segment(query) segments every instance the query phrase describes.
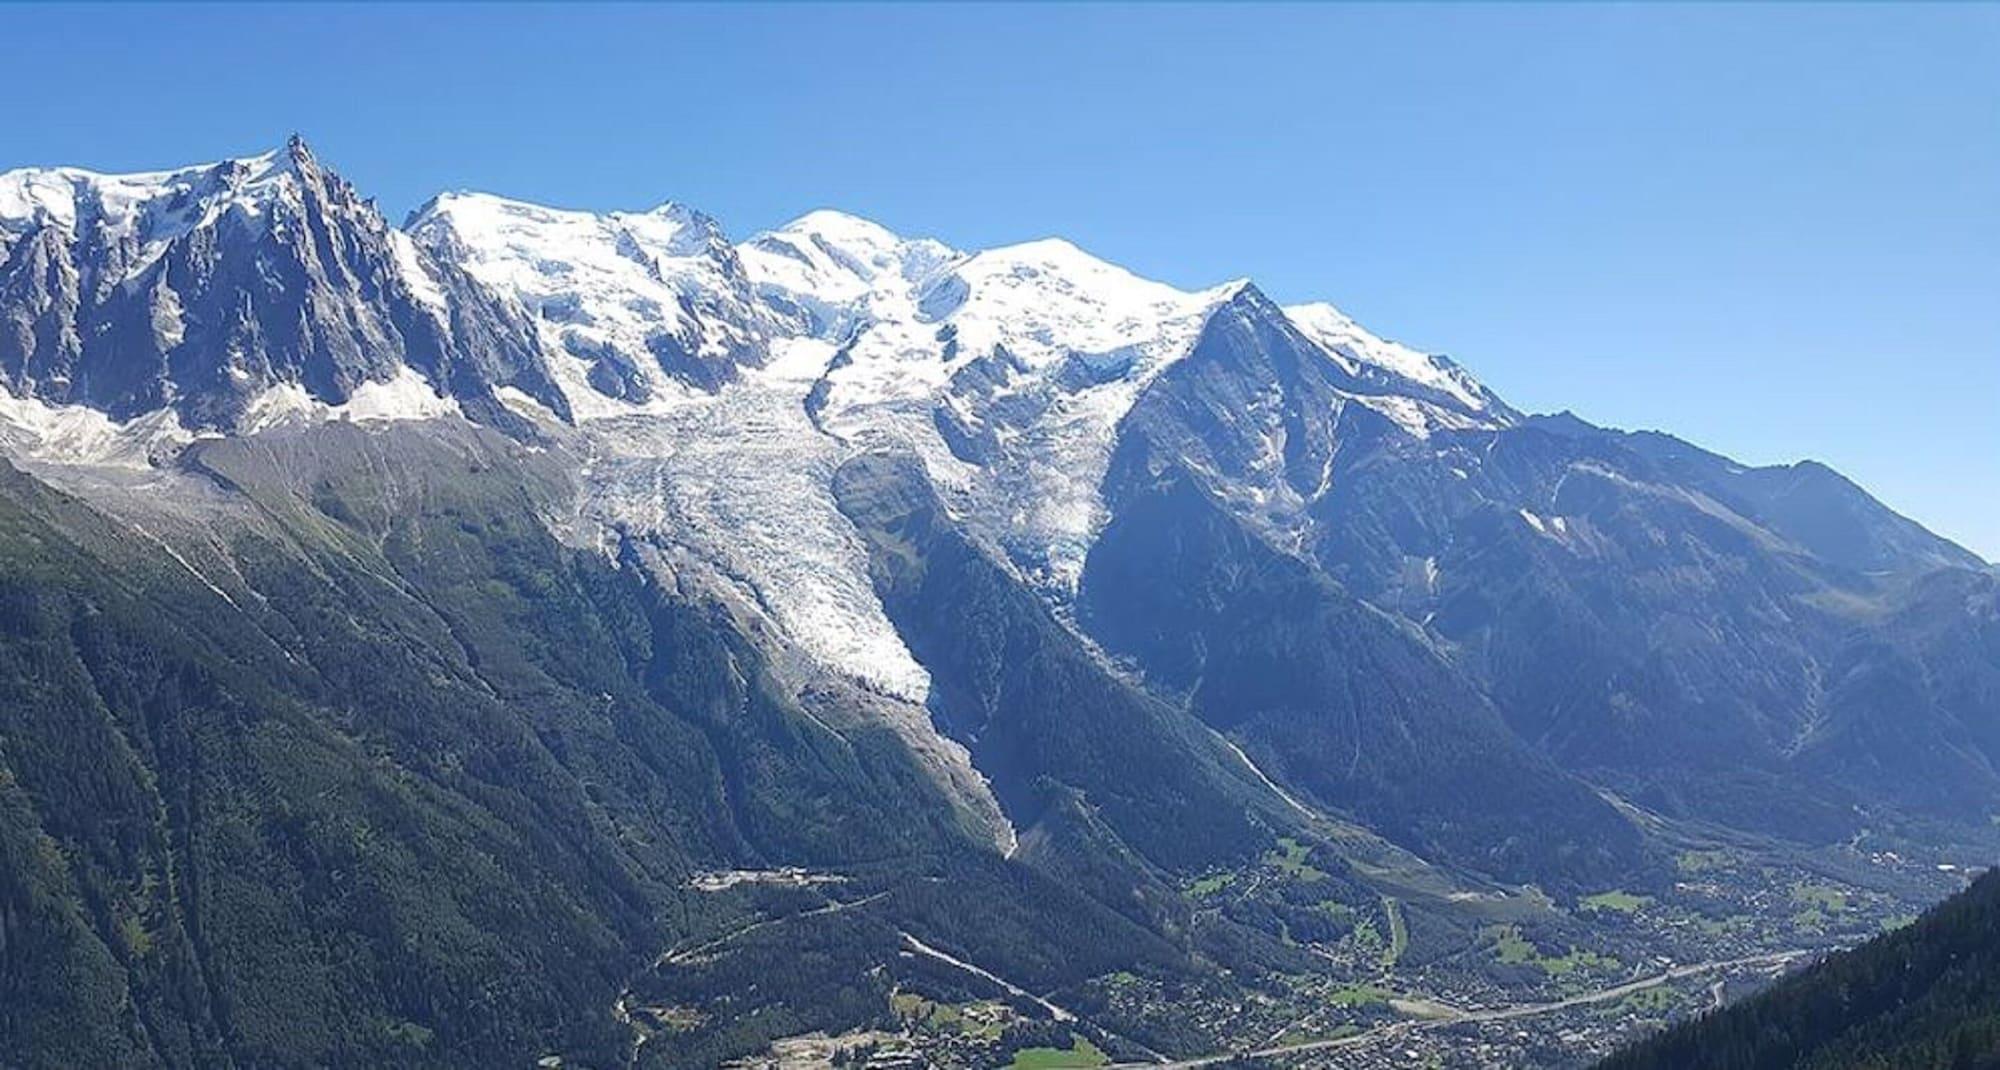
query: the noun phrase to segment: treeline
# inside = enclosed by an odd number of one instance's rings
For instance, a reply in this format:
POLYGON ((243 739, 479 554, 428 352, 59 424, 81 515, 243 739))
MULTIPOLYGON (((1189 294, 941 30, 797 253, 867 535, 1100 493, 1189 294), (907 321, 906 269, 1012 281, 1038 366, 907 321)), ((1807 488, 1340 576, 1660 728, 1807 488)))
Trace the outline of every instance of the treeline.
POLYGON ((1879 1070, 1914 1068, 1965 1070, 2000 1066, 2000 871, 1989 871, 1963 892, 1930 911, 1916 923, 1827 960, 1741 1004, 1685 1024, 1624 1050, 1600 1064, 1599 1070, 1644 1070, 1695 1067, 1735 1070, 1796 1067, 1811 1070, 1879 1070))

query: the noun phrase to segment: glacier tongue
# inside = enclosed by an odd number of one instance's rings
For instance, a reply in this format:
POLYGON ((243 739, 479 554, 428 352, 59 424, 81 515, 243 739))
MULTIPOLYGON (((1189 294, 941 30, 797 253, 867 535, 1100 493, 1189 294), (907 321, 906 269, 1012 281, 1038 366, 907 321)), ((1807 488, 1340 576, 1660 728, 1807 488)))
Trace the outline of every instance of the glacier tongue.
POLYGON ((840 444, 815 430, 804 407, 805 396, 831 354, 832 346, 813 338, 778 342, 772 362, 708 399, 662 410, 596 419, 582 425, 591 460, 582 483, 584 513, 626 533, 668 537, 695 549, 741 585, 790 639, 823 664, 859 678, 882 691, 918 704, 928 698, 930 678, 901 642, 874 592, 861 539, 837 508, 829 488, 833 471, 846 456, 840 444))
MULTIPOLYGON (((837 507, 831 488, 834 471, 850 453, 846 446, 815 428, 804 401, 835 351, 830 343, 809 337, 774 341, 770 361, 710 396, 686 399, 682 404, 584 420, 577 429, 588 461, 579 481, 578 510, 585 524, 693 554, 774 624, 781 636, 821 670, 857 681, 880 696, 867 704, 877 722, 894 732, 977 826, 989 831, 1000 850, 1012 851, 1016 834, 965 746, 941 733, 928 714, 932 680, 893 627, 875 591, 862 538, 837 507)), ((800 706, 811 715, 812 700, 802 693, 800 706)))

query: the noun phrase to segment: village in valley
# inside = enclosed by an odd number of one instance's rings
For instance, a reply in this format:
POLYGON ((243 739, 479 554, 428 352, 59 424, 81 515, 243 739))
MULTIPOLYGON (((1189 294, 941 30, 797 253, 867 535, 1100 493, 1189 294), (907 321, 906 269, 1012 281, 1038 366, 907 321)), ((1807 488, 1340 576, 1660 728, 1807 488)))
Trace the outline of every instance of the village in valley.
MULTIPOLYGON (((736 1064, 739 1070, 897 1070, 908 1067, 1068 1070, 1122 1065, 1383 1068, 1578 1067, 1669 1022, 1730 1002, 1821 956, 1912 920, 1920 905, 1961 886, 1970 874, 1957 864, 1857 844, 1813 853, 1765 852, 1728 845, 1689 846, 1672 859, 1672 879, 1651 890, 1602 889, 1560 904, 1533 888, 1448 896, 1444 910, 1420 887, 1401 895, 1373 892, 1360 902, 1323 848, 1283 839, 1252 866, 1191 877, 1182 890, 1196 911, 1259 926, 1313 965, 1250 985, 1153 978, 1122 972, 1095 978, 1075 991, 1032 995, 918 942, 898 955, 957 976, 945 985, 896 984, 878 1027, 836 1035, 800 1034, 736 1064), (1180 1038, 1172 1055, 1147 1038, 1180 1038)), ((719 894, 754 884, 825 892, 839 909, 840 878, 790 870, 700 877, 703 889, 719 894)), ((654 1040, 671 1044, 670 1024, 654 1040)), ((707 952, 727 954, 726 941, 707 952)))

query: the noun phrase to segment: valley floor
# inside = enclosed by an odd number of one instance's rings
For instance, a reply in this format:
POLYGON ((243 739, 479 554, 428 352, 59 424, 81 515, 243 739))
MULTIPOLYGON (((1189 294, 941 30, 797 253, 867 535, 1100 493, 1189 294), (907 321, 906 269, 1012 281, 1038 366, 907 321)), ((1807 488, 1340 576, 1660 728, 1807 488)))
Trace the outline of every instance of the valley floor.
MULTIPOLYGON (((1461 892, 1450 898, 1456 913, 1487 919, 1440 937, 1435 906, 1421 890, 1385 895, 1371 912, 1318 904, 1342 919, 1338 939, 1297 939, 1279 922, 1279 938, 1306 950, 1320 967, 1261 987, 1179 986, 1122 973, 1098 978, 1074 991, 1032 994, 972 963, 910 939, 906 949, 991 984, 991 994, 969 1000, 902 988, 891 995, 894 1028, 791 1038, 739 1066, 767 1068, 930 1066, 976 1068, 1164 1067, 1579 1067, 1664 1024, 1739 998, 1826 953, 1897 926, 1964 880, 1959 867, 1857 844, 1813 853, 1708 844, 1683 850, 1671 886, 1648 894, 1608 888, 1561 910, 1529 889, 1479 899, 1461 892)), ((1285 842, 1253 866, 1204 875, 1183 890, 1205 910, 1248 918, 1259 904, 1310 899, 1310 888, 1327 880, 1300 845, 1285 842)), ((850 899, 758 925, 806 923, 831 911, 865 908, 868 900, 850 899)))

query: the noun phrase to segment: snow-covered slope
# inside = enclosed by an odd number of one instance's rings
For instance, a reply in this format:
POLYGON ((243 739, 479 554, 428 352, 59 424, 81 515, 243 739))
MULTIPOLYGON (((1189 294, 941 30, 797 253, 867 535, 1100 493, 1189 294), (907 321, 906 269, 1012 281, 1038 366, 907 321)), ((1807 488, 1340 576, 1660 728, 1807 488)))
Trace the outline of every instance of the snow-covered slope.
POLYGON ((905 239, 870 221, 836 211, 820 209, 742 243, 736 249, 760 297, 775 310, 792 315, 813 336, 838 342, 866 323, 909 316, 913 295, 949 266, 964 259, 964 254, 932 239, 905 239))
POLYGON ((1422 352, 1372 334, 1328 302, 1315 302, 1285 307, 1284 314, 1306 336, 1321 346, 1343 370, 1370 388, 1352 393, 1354 399, 1384 414, 1419 438, 1439 429, 1499 428, 1518 422, 1518 415, 1482 384, 1448 358, 1422 352))
POLYGON ((234 212, 247 221, 262 218, 273 199, 295 194, 299 176, 295 154, 282 148, 255 156, 156 172, 112 175, 71 167, 21 169, 0 174, 0 247, 47 223, 62 229, 73 238, 90 238, 108 245, 131 250, 114 265, 109 284, 131 278, 156 261, 171 241, 234 212))
POLYGON ((553 369, 575 414, 582 418, 669 406, 694 391, 710 391, 735 377, 740 367, 764 362, 773 330, 784 325, 753 296, 741 264, 713 219, 671 202, 647 212, 598 214, 549 208, 479 193, 451 193, 435 198, 413 217, 407 230, 416 242, 439 257, 452 260, 492 291, 516 302, 535 319, 553 369))
POLYGON ((1057 239, 982 251, 909 284, 901 277, 869 297, 870 316, 859 322, 815 392, 814 411, 823 430, 859 448, 915 450, 967 525, 998 547, 1039 586, 1059 593, 1072 586, 1091 538, 1106 519, 1098 491, 1120 420, 1144 385, 1165 366, 1185 354, 1210 310, 1232 293, 1236 284, 1190 293, 1133 275, 1057 239))

